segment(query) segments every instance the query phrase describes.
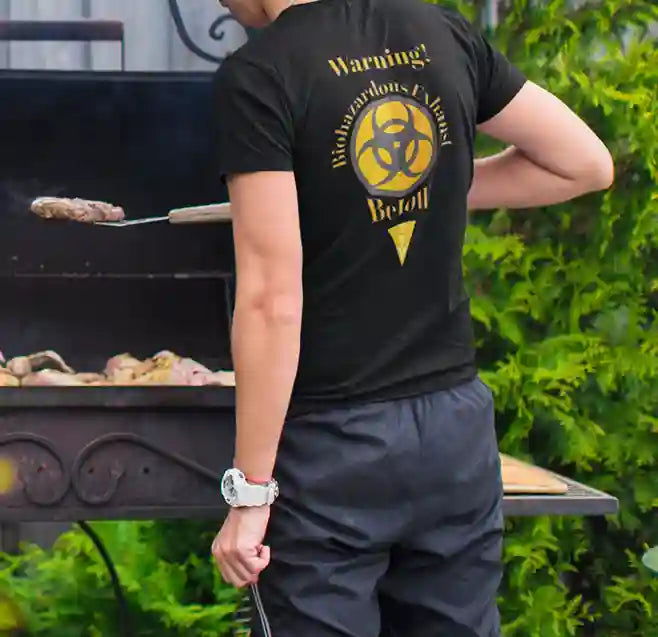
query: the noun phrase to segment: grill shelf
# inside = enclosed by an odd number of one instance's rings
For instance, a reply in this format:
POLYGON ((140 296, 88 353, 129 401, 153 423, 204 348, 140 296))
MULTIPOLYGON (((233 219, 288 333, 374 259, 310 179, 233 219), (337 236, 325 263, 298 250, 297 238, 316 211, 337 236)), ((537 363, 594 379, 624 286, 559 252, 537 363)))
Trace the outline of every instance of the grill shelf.
POLYGON ((557 476, 568 485, 568 490, 565 494, 557 495, 507 495, 504 499, 504 512, 507 517, 521 517, 547 515, 558 516, 596 516, 616 514, 619 508, 619 503, 617 499, 605 493, 559 475, 557 476))

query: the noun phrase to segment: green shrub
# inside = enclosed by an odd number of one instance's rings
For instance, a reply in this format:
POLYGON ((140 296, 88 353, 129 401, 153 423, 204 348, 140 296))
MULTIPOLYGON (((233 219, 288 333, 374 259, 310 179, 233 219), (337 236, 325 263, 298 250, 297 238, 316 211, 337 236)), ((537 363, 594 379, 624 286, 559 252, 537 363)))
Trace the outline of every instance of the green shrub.
MULTIPOLYGON (((506 577, 500 598, 507 637, 658 637, 658 580, 639 564, 646 545, 658 543, 658 329, 656 295, 658 288, 658 121, 658 52, 654 42, 642 38, 644 27, 658 17, 653 1, 607 0, 573 9, 563 0, 535 2, 512 0, 494 38, 528 76, 564 99, 598 132, 616 157, 616 183, 611 191, 546 209, 475 215, 465 250, 465 263, 473 299, 482 374, 496 394, 501 449, 532 460, 619 496, 622 512, 610 519, 548 518, 509 521, 506 548, 506 577)), ((98 526, 119 569, 141 635, 216 635, 226 633, 239 597, 219 583, 207 555, 215 525, 119 523, 98 526)), ((62 537, 53 553, 31 548, 25 556, 8 559, 0 575, 0 588, 16 602, 33 636, 109 637, 118 634, 115 606, 106 572, 89 541, 77 532, 62 537)), ((0 622, 12 609, 0 603, 0 622)), ((478 8, 465 4, 461 8, 475 17, 478 8)), ((481 152, 495 148, 483 141, 481 152)))
MULTIPOLYGON (((128 605, 135 635, 142 637, 220 637, 230 635, 234 616, 241 598, 235 590, 222 583, 211 563, 210 547, 217 525, 190 523, 117 522, 92 525, 115 563, 128 605)), ((78 529, 62 534, 50 552, 31 546, 18 556, 2 556, 0 563, 0 634, 7 634, 13 628, 22 627, 30 637, 123 637, 116 602, 107 569, 91 540, 78 529)))
MULTIPOLYGON (((615 157, 616 178, 613 190, 547 209, 474 215, 464 258, 473 299, 483 377, 493 387, 497 402, 500 448, 519 457, 526 457, 618 496, 621 504, 620 515, 608 520, 560 518, 510 521, 506 545, 507 574, 501 602, 508 637, 584 635, 658 637, 658 586, 638 564, 646 546, 658 539, 658 324, 656 316, 658 217, 658 52, 655 41, 643 37, 646 25, 658 18, 656 3, 639 0, 610 0, 573 9, 561 0, 533 3, 515 0, 493 37, 530 78, 558 95, 584 118, 604 140, 615 157)), ((481 151, 495 148, 484 142, 481 151)))

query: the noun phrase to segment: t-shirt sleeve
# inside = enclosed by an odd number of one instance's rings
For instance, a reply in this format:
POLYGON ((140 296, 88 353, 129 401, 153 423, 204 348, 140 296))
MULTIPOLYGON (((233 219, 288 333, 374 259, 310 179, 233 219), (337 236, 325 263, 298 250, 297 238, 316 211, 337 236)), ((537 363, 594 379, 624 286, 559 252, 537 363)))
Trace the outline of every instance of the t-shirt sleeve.
POLYGON ((452 25, 454 34, 465 50, 469 59, 470 72, 473 79, 476 98, 476 120, 478 124, 487 121, 504 109, 526 82, 526 78, 520 70, 516 67, 498 50, 489 42, 487 38, 460 13, 453 9, 443 8, 444 14, 452 25))
POLYGON ((217 165, 221 178, 231 174, 265 171, 290 171, 293 167, 292 150, 294 130, 292 116, 284 90, 274 70, 243 59, 229 58, 221 66, 216 76, 214 86, 215 111, 217 131, 217 165))
POLYGON ((526 79, 522 72, 515 66, 480 33, 473 29, 474 49, 476 55, 478 91, 477 124, 487 121, 503 110, 516 95, 525 83, 526 79))

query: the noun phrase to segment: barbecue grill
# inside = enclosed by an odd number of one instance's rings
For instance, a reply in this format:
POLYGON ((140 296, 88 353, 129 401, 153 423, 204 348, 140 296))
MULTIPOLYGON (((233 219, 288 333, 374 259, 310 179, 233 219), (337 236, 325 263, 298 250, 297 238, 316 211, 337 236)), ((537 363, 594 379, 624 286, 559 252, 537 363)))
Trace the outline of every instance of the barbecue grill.
MULTIPOLYGON (((212 79, 206 74, 168 74, 7 72, 0 74, 0 90, 13 99, 0 101, 0 118, 7 126, 0 149, 0 346, 7 357, 45 349, 55 349, 78 370, 98 370, 111 355, 128 351, 141 358, 167 348, 216 369, 231 369, 228 341, 232 288, 232 247, 230 227, 225 224, 171 226, 165 223, 116 230, 73 223, 45 221, 29 212, 29 202, 37 195, 75 196, 112 201, 123 206, 129 216, 156 216, 174 207, 225 201, 226 193, 213 171, 212 79)), ((19 463, 23 488, 1 498, 0 520, 17 521, 217 516, 218 475, 231 462, 234 394, 231 388, 204 387, 62 388, 0 389, 0 451, 19 463)))

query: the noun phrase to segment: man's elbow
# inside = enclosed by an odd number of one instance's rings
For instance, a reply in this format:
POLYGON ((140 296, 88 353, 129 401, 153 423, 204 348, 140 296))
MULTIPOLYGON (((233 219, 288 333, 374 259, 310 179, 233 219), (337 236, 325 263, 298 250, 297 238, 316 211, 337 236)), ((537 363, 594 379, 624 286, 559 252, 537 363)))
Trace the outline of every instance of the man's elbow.
POLYGON ((605 190, 611 187, 614 180, 614 164, 613 159, 609 151, 601 144, 600 148, 596 152, 592 154, 587 163, 586 169, 583 176, 583 185, 591 192, 605 190))

